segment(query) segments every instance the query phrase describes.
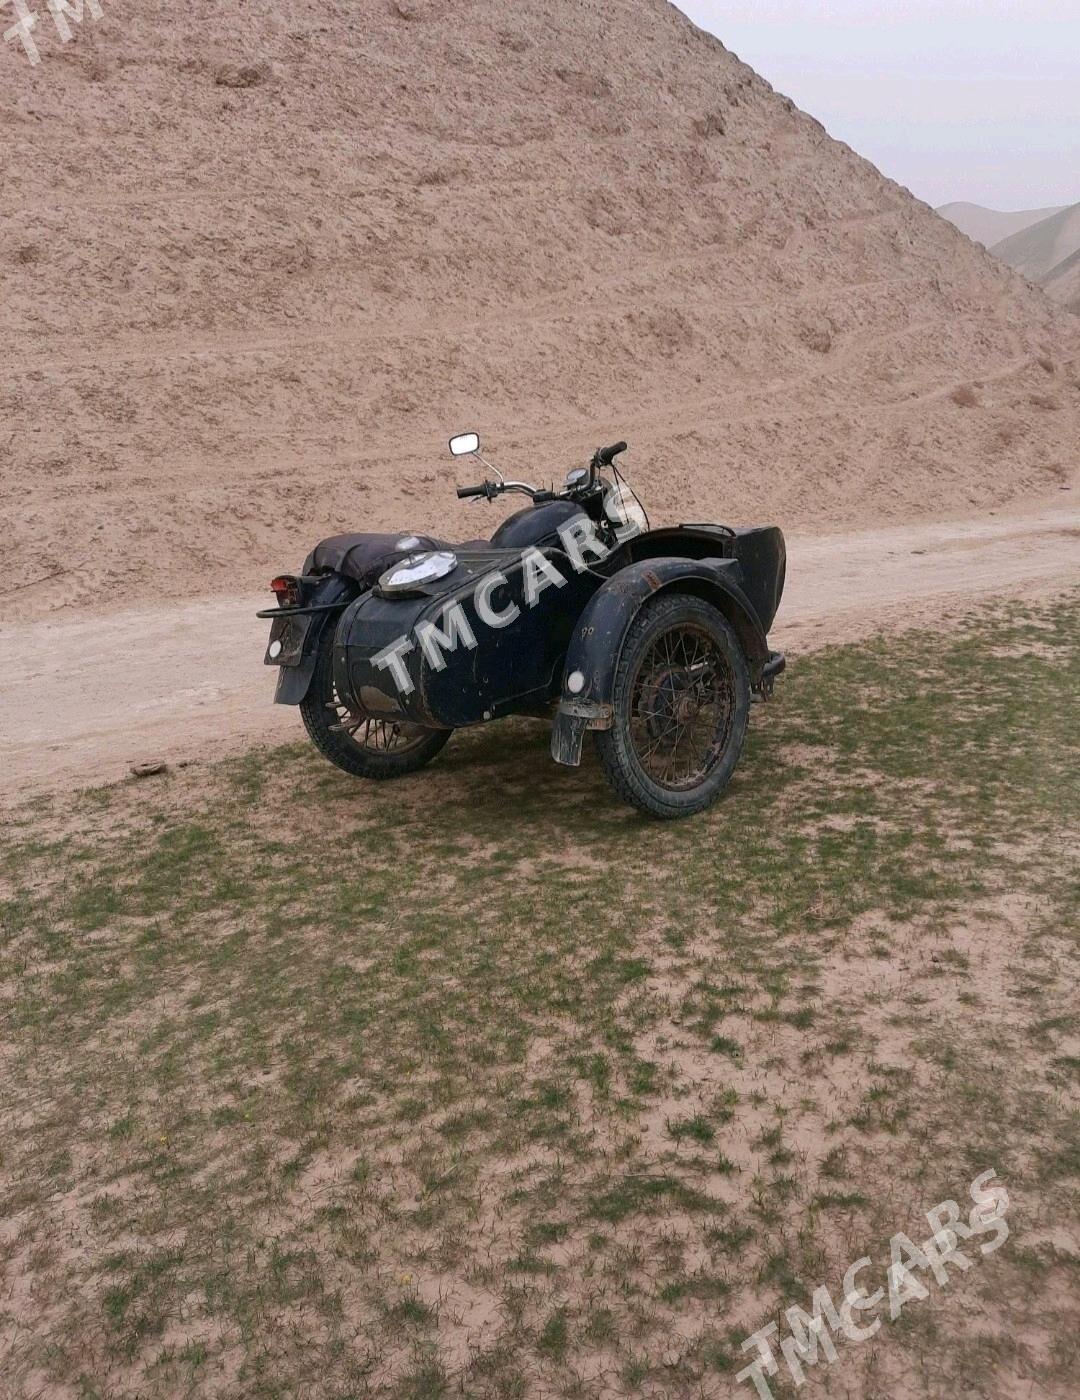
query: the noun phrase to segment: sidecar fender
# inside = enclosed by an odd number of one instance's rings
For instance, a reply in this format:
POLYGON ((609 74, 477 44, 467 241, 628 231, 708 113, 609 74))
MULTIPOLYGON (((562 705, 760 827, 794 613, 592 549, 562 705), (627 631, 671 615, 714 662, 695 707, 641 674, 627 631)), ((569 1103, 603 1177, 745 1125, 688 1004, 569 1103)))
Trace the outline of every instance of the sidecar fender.
POLYGON ((613 696, 615 676, 627 633, 642 606, 657 593, 687 592, 713 603, 731 623, 747 660, 754 689, 759 688, 770 656, 765 631, 743 588, 742 566, 735 559, 664 557, 642 560, 619 571, 598 590, 584 609, 566 654, 561 695, 552 734, 551 751, 555 761, 567 766, 579 766, 585 731, 610 729, 614 722, 613 696))

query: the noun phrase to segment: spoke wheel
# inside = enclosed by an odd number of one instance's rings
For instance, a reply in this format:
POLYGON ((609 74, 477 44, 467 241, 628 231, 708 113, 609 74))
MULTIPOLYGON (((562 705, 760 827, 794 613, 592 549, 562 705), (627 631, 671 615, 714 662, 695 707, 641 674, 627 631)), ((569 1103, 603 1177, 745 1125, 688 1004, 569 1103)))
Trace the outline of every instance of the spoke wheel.
POLYGON ((423 767, 439 753, 450 738, 451 730, 431 730, 403 721, 353 713, 341 700, 333 679, 333 627, 328 627, 320 638, 314 673, 308 692, 300 706, 302 718, 310 738, 322 754, 338 767, 355 776, 381 780, 405 776, 423 767))
POLYGON ((644 606, 627 633, 614 680, 614 727, 596 734, 597 748, 608 779, 621 797, 656 818, 673 818, 699 812, 716 800, 731 778, 743 744, 750 705, 749 673, 737 637, 720 611, 700 598, 678 594, 659 597, 644 606))
POLYGON ((332 699, 326 704, 331 716, 331 730, 344 736, 359 748, 371 754, 402 754, 424 745, 434 732, 404 721, 354 714, 341 701, 334 686, 332 699))
POLYGON ((661 633, 644 654, 632 682, 629 723, 631 741, 640 766, 660 787, 676 792, 692 790, 705 781, 725 750, 732 730, 735 708, 734 676, 723 652, 709 629, 696 625, 677 625, 661 633))

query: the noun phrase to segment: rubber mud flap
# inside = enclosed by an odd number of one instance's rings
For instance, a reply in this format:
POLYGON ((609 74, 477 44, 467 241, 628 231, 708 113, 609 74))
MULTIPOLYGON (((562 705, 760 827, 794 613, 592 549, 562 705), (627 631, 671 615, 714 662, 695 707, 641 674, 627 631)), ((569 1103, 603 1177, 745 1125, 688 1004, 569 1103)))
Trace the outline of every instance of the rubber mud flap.
POLYGON ((275 691, 274 704, 299 705, 308 692, 316 664, 316 653, 313 649, 302 660, 299 665, 280 668, 275 691))
POLYGON ((554 761, 564 766, 580 767, 583 742, 589 721, 586 717, 569 715, 560 710, 557 714, 553 725, 551 741, 551 753, 554 761))

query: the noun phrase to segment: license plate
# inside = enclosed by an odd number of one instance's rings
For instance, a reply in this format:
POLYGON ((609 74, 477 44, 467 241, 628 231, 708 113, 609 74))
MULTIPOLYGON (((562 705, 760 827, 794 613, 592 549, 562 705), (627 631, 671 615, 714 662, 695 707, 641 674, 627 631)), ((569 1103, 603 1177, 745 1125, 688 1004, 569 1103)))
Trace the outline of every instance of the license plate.
POLYGON ((313 617, 309 616, 288 616, 272 620, 270 635, 263 664, 274 666, 298 666, 303 658, 304 645, 313 617))

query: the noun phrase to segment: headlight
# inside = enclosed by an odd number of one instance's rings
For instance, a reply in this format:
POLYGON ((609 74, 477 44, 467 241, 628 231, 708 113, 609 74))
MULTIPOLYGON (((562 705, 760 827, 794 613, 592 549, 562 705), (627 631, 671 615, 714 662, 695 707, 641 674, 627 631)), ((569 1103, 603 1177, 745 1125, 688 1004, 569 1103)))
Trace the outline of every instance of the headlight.
POLYGON ((383 593, 395 593, 408 592, 420 585, 441 579, 449 575, 458 565, 457 555, 449 551, 418 553, 387 570, 379 579, 378 586, 383 593))

